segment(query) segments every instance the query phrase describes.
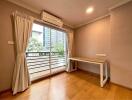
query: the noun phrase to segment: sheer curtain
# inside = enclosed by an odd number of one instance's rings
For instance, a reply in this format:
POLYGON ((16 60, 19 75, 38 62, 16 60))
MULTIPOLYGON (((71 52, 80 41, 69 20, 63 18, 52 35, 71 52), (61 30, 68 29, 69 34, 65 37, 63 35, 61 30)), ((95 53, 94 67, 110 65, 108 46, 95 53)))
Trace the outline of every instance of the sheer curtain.
POLYGON ((33 18, 17 12, 15 12, 14 14, 13 12, 14 31, 16 51, 16 58, 15 65, 14 69, 13 76, 12 86, 13 94, 15 94, 19 92, 21 92, 25 90, 29 87, 30 83, 30 81, 28 69, 27 65, 25 51, 26 53, 26 48, 28 44, 29 38, 31 34, 33 22, 33 18))
MULTIPOLYGON (((73 43, 74 39, 74 31, 70 30, 67 34, 67 38, 68 50, 68 58, 72 57, 73 55, 73 49, 74 43, 73 45, 74 41, 73 43)), ((66 69, 67 73, 68 72, 72 71, 70 70, 71 68, 70 69, 69 59, 68 61, 68 65, 66 69)))

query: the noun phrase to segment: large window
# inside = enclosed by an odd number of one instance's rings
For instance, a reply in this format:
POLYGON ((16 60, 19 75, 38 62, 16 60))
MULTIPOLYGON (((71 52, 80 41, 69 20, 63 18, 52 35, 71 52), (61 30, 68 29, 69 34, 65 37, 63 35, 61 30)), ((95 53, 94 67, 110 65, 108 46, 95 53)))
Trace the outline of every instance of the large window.
POLYGON ((32 81, 33 80, 49 75, 65 70, 66 62, 66 33, 62 31, 57 30, 46 26, 44 26, 37 24, 34 23, 33 26, 32 30, 32 34, 27 48, 27 54, 26 52, 27 57, 27 61, 29 68, 28 67, 30 75, 32 81))

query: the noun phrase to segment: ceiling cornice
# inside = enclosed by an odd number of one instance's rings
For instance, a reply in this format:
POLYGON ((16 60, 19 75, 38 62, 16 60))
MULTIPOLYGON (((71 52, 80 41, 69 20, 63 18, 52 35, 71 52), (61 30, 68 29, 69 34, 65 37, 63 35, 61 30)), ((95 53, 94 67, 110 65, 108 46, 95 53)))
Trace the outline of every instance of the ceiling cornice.
POLYGON ((109 8, 109 12, 110 11, 121 6, 130 2, 132 0, 125 0, 123 1, 122 1, 115 5, 109 8))
MULTIPOLYGON (((100 17, 98 17, 94 19, 84 23, 80 24, 74 26, 75 29, 86 25, 92 23, 96 21, 104 18, 108 16, 110 16, 110 14, 105 14, 107 15, 104 15, 100 17)), ((131 1, 132 1, 132 0, 125 0, 126 1, 122 1, 117 4, 113 6, 108 9, 110 11, 114 9, 122 6, 130 2, 131 1)))
MULTIPOLYGON (((92 23, 96 21, 106 17, 110 15, 111 14, 107 14, 105 15, 104 15, 100 17, 98 17, 94 19, 87 22, 76 25, 73 25, 75 26, 68 24, 66 21, 65 24, 66 25, 74 29, 77 28, 81 27, 90 23, 92 23)), ((19 2, 15 0, 6 0, 13 3, 17 5, 27 9, 35 13, 39 14, 42 12, 38 10, 25 4, 19 2)), ((132 1, 132 0, 123 0, 125 1, 120 0, 122 1, 117 4, 113 6, 108 9, 110 11, 123 5, 131 1, 132 1)))
POLYGON ((19 2, 15 0, 6 0, 8 1, 22 7, 31 11, 35 13, 40 14, 41 11, 38 10, 25 4, 19 2))
MULTIPOLYGON (((40 14, 42 12, 34 8, 19 2, 15 0, 6 0, 17 5, 24 8, 29 10, 35 13, 40 14)), ((64 22, 64 26, 65 25, 73 29, 74 27, 68 23, 66 22, 64 22)))
POLYGON ((110 16, 110 14, 106 14, 106 15, 99 17, 96 18, 85 23, 84 23, 74 26, 74 29, 76 29, 84 26, 97 21, 109 16, 110 16))

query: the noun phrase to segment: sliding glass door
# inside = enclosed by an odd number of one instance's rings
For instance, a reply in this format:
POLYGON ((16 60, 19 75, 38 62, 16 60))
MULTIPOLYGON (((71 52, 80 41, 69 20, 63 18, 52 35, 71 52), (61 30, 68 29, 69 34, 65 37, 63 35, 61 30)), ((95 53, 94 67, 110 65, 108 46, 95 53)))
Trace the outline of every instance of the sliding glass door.
POLYGON ((48 76, 52 74, 57 73, 61 71, 64 71, 66 66, 66 33, 62 31, 57 30, 49 27, 37 24, 34 23, 33 25, 32 34, 28 45, 26 54, 28 67, 30 75, 31 80, 35 80, 43 77, 48 76))
POLYGON ((66 34, 63 32, 53 29, 51 29, 51 61, 50 59, 51 65, 51 74, 58 73, 56 72, 63 71, 65 69, 66 63, 66 34))

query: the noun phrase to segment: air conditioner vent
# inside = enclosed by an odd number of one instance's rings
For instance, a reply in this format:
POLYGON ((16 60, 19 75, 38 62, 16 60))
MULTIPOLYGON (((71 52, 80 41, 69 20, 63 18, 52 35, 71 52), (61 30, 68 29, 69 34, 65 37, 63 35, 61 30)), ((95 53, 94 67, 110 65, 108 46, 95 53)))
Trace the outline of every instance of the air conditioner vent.
POLYGON ((61 27, 63 26, 63 21, 61 19, 54 16, 44 11, 41 13, 41 19, 45 21, 58 26, 61 27))

